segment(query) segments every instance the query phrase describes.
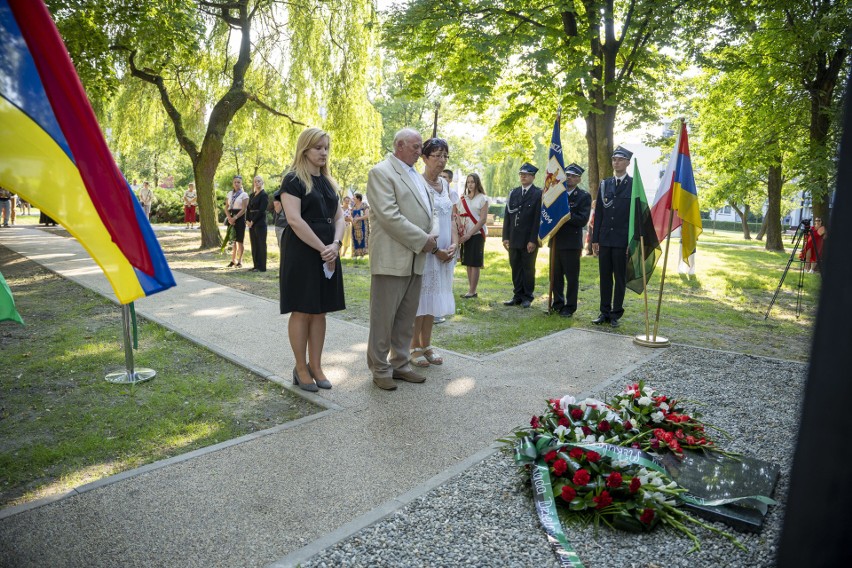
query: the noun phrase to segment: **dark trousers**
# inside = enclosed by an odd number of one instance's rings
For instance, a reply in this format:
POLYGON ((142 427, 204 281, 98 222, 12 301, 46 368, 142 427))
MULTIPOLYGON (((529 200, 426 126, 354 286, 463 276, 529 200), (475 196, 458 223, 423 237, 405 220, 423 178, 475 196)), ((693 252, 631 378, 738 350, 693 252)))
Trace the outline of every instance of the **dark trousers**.
POLYGON ((600 289, 600 313, 609 319, 620 319, 624 313, 623 304, 626 287, 626 247, 610 247, 600 246, 599 261, 600 289))
POLYGON ((582 250, 562 250, 556 249, 554 253, 553 272, 553 283, 554 299, 552 309, 556 311, 561 311, 572 314, 576 311, 577 307, 578 288, 581 256, 582 250), (565 285, 567 279, 567 290, 565 285))
POLYGON ((526 300, 532 302, 535 283, 535 265, 538 249, 537 247, 532 253, 528 253, 526 248, 511 248, 508 250, 509 256, 509 260, 512 272, 513 292, 513 298, 521 301, 526 300))
POLYGON ((258 225, 254 224, 249 230, 250 236, 250 243, 253 263, 253 267, 259 271, 266 271, 267 251, 267 224, 258 225))

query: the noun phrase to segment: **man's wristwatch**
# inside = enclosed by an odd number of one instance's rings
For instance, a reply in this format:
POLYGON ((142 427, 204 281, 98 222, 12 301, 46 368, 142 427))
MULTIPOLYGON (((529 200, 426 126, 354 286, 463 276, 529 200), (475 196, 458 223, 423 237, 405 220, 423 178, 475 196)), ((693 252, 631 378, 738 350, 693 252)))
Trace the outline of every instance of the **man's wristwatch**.
POLYGON ((335 240, 332 242, 338 244, 339 247, 342 247, 342 240, 335 240))
POLYGON ((439 252, 439 247, 436 245, 434 249, 431 252, 432 255, 437 254, 438 250, 439 252))

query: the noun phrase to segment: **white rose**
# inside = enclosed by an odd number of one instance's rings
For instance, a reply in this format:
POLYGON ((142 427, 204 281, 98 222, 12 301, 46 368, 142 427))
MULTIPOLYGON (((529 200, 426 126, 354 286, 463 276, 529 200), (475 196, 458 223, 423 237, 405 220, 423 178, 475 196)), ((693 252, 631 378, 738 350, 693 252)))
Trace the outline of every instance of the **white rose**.
POLYGON ((570 431, 564 426, 560 425, 554 429, 553 433, 561 439, 570 431))
POLYGON ((662 402, 661 404, 660 402, 659 408, 667 412, 669 409, 670 408, 668 404, 664 402, 662 402))
POLYGON ((572 405, 576 403, 575 398, 569 395, 566 395, 560 399, 560 407, 563 411, 567 409, 568 405, 572 405))
POLYGON ((581 427, 575 427, 574 430, 574 435, 576 440, 582 440, 585 436, 581 427))
POLYGON ((650 398, 646 396, 645 396, 638 398, 638 404, 641 406, 649 406, 652 402, 650 398))
POLYGON ((656 423, 661 423, 664 419, 664 414, 658 411, 651 414, 651 420, 656 423))

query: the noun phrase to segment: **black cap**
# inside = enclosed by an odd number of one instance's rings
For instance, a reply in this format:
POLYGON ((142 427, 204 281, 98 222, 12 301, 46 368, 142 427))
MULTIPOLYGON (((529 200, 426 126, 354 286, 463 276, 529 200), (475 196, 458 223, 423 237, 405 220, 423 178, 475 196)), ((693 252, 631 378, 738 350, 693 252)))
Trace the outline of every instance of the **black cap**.
POLYGON ((525 162, 520 168, 518 174, 530 174, 535 175, 539 169, 527 162, 525 162))
POLYGON ((614 151, 612 155, 613 158, 617 157, 622 158, 629 160, 632 158, 633 152, 632 152, 621 146, 618 146, 614 151))
POLYGON ((581 176, 585 170, 585 169, 575 163, 571 163, 565 170, 566 174, 570 174, 574 175, 581 176))

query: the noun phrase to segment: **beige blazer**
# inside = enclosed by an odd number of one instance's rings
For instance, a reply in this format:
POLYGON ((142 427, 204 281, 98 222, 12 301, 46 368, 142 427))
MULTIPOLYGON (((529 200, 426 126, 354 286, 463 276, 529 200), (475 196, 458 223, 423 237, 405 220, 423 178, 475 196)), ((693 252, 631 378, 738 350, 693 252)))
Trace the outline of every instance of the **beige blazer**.
POLYGON ((426 192, 429 202, 424 202, 420 192, 399 160, 389 153, 384 160, 369 171, 366 193, 370 208, 370 231, 369 250, 371 275, 408 276, 415 274, 423 274, 427 252, 420 252, 433 231, 436 222, 431 196, 426 192))

